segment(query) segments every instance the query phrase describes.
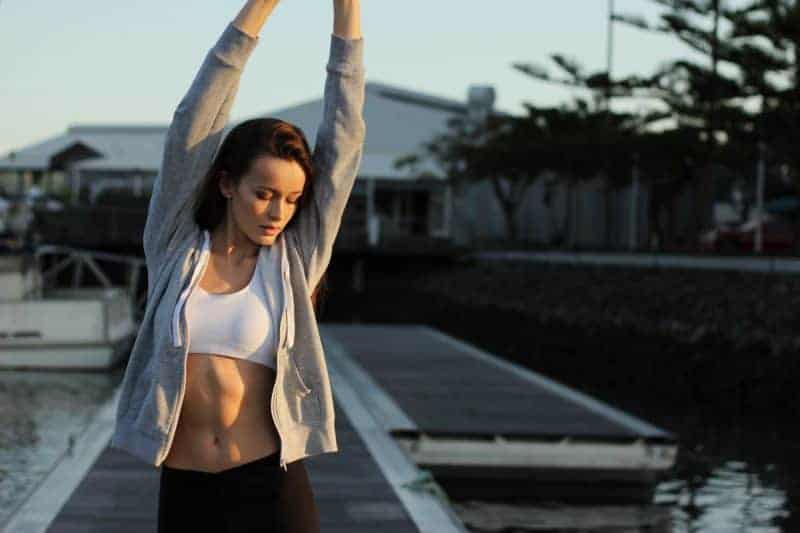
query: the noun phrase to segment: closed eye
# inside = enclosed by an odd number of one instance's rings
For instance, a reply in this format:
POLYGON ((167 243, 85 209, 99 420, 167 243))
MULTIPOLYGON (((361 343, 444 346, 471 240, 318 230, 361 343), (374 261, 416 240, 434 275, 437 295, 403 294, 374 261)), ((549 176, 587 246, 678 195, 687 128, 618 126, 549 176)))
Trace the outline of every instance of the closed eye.
MULTIPOLYGON (((259 199, 266 200, 271 198, 272 196, 271 194, 269 195, 261 193, 260 192, 257 196, 259 199)), ((286 203, 293 204, 297 204, 297 200, 293 201, 289 201, 286 203)))

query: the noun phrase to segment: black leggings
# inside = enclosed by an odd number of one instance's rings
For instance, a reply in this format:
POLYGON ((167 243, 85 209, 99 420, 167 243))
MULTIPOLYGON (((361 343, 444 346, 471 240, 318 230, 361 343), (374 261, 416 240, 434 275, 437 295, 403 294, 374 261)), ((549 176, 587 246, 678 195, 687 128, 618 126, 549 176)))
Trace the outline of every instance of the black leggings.
POLYGON ((278 498, 283 471, 279 464, 279 451, 267 456, 215 473, 184 469, 171 468, 162 464, 161 469, 158 505, 158 533, 172 533, 180 531, 231 533, 273 533, 279 531, 278 498))

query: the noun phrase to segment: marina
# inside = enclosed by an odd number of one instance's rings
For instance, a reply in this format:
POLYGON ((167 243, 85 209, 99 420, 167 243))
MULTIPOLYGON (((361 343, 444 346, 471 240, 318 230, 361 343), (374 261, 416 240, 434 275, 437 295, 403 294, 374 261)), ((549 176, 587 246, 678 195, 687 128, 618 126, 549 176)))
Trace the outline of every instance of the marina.
POLYGON ((316 527, 267 527, 262 511, 320 522, 319 531, 468 533, 800 533, 800 462, 796 399, 800 334, 791 308, 800 302, 800 163, 794 151, 800 109, 796 54, 800 4, 790 1, 598 2, 513 3, 507 9, 459 10, 454 32, 448 23, 459 4, 412 2, 361 19, 360 0, 333 0, 333 9, 303 9, 278 0, 246 0, 236 16, 225 2, 196 9, 182 26, 167 5, 49 5, 47 18, 30 2, 3 3, 5 48, 15 62, 7 81, 8 123, 0 152, 0 533, 255 529, 310 533, 316 527), (259 292, 232 299, 257 250, 285 229, 294 232, 276 277, 259 292), (160 464, 173 448, 177 466, 222 449, 234 471, 216 476, 206 492, 199 474, 162 490, 160 464), (275 453, 281 465, 302 458, 312 493, 281 490, 281 509, 267 509, 263 453, 275 453), (265 374, 224 357, 266 362, 274 355, 275 384, 263 387, 265 374), (275 44, 301 27, 311 30, 288 55, 275 44), (216 296, 207 309, 186 299, 195 288, 216 296), (189 240, 191 224, 208 232, 200 255, 189 240), (267 451, 262 432, 268 416, 276 430, 267 451))
MULTIPOLYGON (((321 331, 336 401, 339 453, 312 457, 306 462, 325 531, 467 531, 449 501, 459 487, 465 490, 477 480, 484 489, 494 487, 496 497, 506 497, 498 487, 513 486, 517 492, 562 486, 564 494, 580 498, 574 487, 594 481, 605 493, 610 485, 622 487, 613 497, 618 502, 640 502, 672 465, 677 445, 675 436, 532 373, 495 362, 490 354, 482 353, 434 329, 416 325, 379 325, 323 324, 321 331), (532 409, 534 400, 541 402, 548 409, 532 409)), ((113 425, 116 395, 103 407, 76 447, 81 453, 57 466, 11 519, 5 531, 77 531, 98 530, 141 531, 153 527, 156 514, 158 471, 121 451, 106 447, 113 425)))

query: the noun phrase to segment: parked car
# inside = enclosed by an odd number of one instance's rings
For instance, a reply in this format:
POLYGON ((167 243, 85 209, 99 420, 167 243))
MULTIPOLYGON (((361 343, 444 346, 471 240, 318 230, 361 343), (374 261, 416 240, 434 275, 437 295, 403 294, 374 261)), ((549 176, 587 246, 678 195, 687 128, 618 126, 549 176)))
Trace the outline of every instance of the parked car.
MULTIPOLYGON (((754 245, 758 223, 756 218, 740 223, 734 223, 724 224, 702 233, 699 237, 699 246, 702 251, 726 253, 743 253, 755 251, 754 245)), ((767 212, 764 215, 762 225, 762 252, 766 254, 793 254, 800 255, 800 239, 798 234, 797 223, 792 217, 767 212)))

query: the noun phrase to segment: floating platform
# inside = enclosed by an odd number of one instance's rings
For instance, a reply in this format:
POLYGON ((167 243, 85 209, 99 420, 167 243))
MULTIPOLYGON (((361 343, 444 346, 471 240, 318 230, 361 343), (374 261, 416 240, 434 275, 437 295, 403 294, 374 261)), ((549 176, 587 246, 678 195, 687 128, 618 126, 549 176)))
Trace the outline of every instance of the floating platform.
POLYGON ((420 468, 428 469, 452 497, 506 500, 510 497, 545 498, 576 502, 637 503, 650 502, 657 482, 668 474, 675 462, 678 444, 675 435, 557 382, 424 325, 325 325, 320 327, 325 334, 327 354, 341 352, 344 367, 376 419, 387 434, 391 434, 420 468))

